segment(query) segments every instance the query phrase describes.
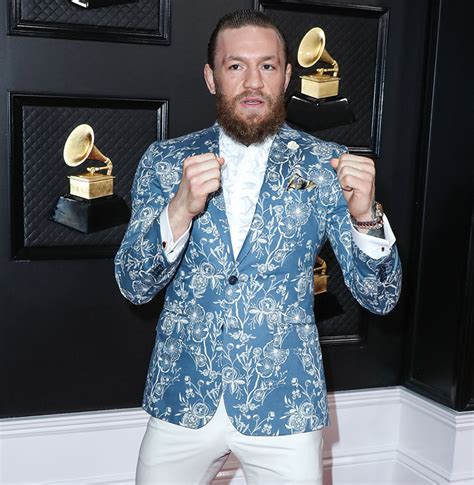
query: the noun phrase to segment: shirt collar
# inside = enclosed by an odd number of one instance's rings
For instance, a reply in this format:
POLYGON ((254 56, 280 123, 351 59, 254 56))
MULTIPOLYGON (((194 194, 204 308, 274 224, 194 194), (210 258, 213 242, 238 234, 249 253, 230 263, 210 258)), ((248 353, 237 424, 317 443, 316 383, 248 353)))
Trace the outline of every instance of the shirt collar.
POLYGON ((237 141, 232 138, 221 128, 219 128, 219 144, 221 152, 234 153, 244 153, 250 150, 258 153, 262 157, 266 160, 269 154, 271 146, 276 135, 269 136, 264 139, 261 143, 257 143, 247 146, 237 141))

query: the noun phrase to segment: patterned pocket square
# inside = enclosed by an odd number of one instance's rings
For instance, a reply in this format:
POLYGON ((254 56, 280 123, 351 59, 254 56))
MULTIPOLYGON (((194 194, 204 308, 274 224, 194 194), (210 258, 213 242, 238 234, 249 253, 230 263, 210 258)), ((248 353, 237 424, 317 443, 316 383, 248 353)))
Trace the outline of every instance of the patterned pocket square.
POLYGON ((303 178, 298 174, 294 174, 296 175, 293 175, 287 187, 287 190, 292 189, 299 190, 310 189, 315 188, 317 184, 311 180, 307 180, 303 178))

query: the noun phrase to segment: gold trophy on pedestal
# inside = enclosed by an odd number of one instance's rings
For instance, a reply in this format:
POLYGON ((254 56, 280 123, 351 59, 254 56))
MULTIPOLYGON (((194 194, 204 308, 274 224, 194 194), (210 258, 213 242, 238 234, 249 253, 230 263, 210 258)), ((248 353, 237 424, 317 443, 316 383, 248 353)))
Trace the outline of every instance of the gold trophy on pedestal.
POLYGON ((326 39, 324 31, 320 27, 315 27, 306 33, 300 43, 298 51, 298 63, 303 67, 308 68, 320 61, 331 65, 331 68, 318 68, 314 74, 300 76, 301 82, 301 93, 318 99, 337 96, 339 91, 339 82, 340 78, 338 76, 339 68, 338 64, 325 49, 326 39))
POLYGON ((65 142, 63 154, 66 165, 73 167, 77 167, 87 160, 101 161, 105 165, 88 167, 85 173, 69 176, 70 189, 69 194, 59 197, 51 217, 52 220, 85 233, 89 233, 122 224, 127 223, 130 217, 130 211, 124 200, 120 196, 113 194, 113 185, 114 177, 112 173, 113 166, 112 161, 101 152, 94 144, 94 132, 91 126, 82 123, 72 131, 65 142))
POLYGON ((110 159, 101 153, 101 152, 94 144, 94 133, 92 127, 86 124, 81 124, 74 129, 67 138, 64 148, 63 155, 65 161, 68 166, 74 167, 78 166, 87 160, 96 160, 105 163, 105 166, 99 167, 87 167, 87 173, 75 176, 69 176, 70 184, 70 194, 87 199, 93 199, 106 196, 113 194, 113 180, 112 171, 113 165, 110 159), (96 173, 105 170, 107 175, 96 173))
POLYGON ((313 269, 314 287, 314 295, 321 294, 327 292, 328 279, 327 268, 327 262, 317 255, 316 264, 313 269))
POLYGON ((320 67, 313 73, 300 76, 301 82, 301 88, 300 93, 293 95, 290 99, 287 106, 287 120, 311 132, 351 123, 355 120, 347 99, 339 96, 339 66, 337 62, 328 52, 325 48, 326 44, 326 35, 321 27, 314 27, 304 35, 299 45, 297 56, 298 63, 304 68, 308 68, 319 62, 323 62, 331 67, 320 67))
POLYGON ((333 290, 332 292, 329 288, 329 277, 328 266, 325 260, 318 256, 317 256, 315 265, 313 269, 314 295, 314 303, 315 315, 318 323, 341 315, 344 313, 344 309, 334 291, 336 289, 334 281, 332 284, 333 290))

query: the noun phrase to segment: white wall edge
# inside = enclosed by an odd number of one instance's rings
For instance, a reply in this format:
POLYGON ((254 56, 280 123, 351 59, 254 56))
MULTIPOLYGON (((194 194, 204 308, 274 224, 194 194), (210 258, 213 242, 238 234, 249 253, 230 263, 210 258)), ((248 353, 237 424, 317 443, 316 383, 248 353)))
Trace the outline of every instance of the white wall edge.
MULTIPOLYGON (((393 482, 380 481, 377 485, 388 483, 406 484, 401 477, 410 476, 410 484, 463 484, 474 483, 474 471, 472 463, 465 462, 470 452, 464 448, 472 439, 474 455, 474 412, 458 413, 402 387, 383 388, 330 393, 328 399, 333 426, 325 429, 328 445, 324 452, 324 470, 331 475, 331 484, 363 483, 363 481, 347 481, 347 477, 363 477, 370 469, 384 477, 395 477, 393 482), (445 443, 451 456, 443 455, 443 461, 437 458, 439 442, 445 443), (436 441, 431 440, 429 433, 435 433, 436 441)), ((148 414, 140 408, 0 419, 0 484, 80 485, 133 484, 135 455, 148 420, 148 414), (77 458, 82 463, 64 462, 64 470, 48 469, 38 452, 52 455, 64 453, 64 443, 76 442, 83 446, 85 442, 90 448, 77 458), (121 450, 122 458, 102 464, 104 448, 114 448, 119 441, 125 448, 121 450), (32 467, 37 466, 41 475, 33 480, 23 475, 30 459, 32 467), (16 465, 12 459, 19 450, 23 454, 16 465)), ((236 459, 231 457, 213 483, 230 485, 245 484, 236 459)))
POLYGON ((10 418, 0 419, 0 439, 6 438, 69 433, 91 431, 98 431, 110 429, 118 429, 140 427, 146 425, 149 417, 145 411, 139 408, 132 408, 119 410, 82 412, 78 413, 58 414, 43 416, 33 416, 21 418, 10 418))
POLYGON ((402 388, 398 386, 394 387, 386 387, 373 389, 351 390, 328 393, 328 403, 330 407, 337 405, 338 408, 347 407, 365 406, 369 404, 379 404, 383 402, 382 404, 399 403, 402 388))
POLYGON ((468 412, 457 412, 441 404, 419 395, 412 391, 402 387, 400 396, 403 405, 412 407, 421 411, 426 414, 430 414, 437 420, 446 424, 454 429, 458 430, 464 428, 468 430, 474 429, 474 411, 468 412))
POLYGON ((446 484, 464 483, 474 484, 474 412, 458 412, 407 389, 401 387, 401 400, 402 416, 400 426, 400 441, 398 445, 399 458, 400 462, 419 470, 436 480, 435 483, 446 484), (411 429, 418 424, 418 430, 411 429))

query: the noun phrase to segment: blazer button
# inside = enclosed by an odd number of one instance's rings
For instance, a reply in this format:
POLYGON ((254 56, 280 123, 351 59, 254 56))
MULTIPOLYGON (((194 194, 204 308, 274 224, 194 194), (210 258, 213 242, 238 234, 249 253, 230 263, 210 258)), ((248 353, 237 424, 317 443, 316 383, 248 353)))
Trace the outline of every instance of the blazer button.
POLYGON ((231 275, 228 279, 228 283, 231 285, 235 285, 237 283, 238 279, 238 277, 234 275, 231 275))

